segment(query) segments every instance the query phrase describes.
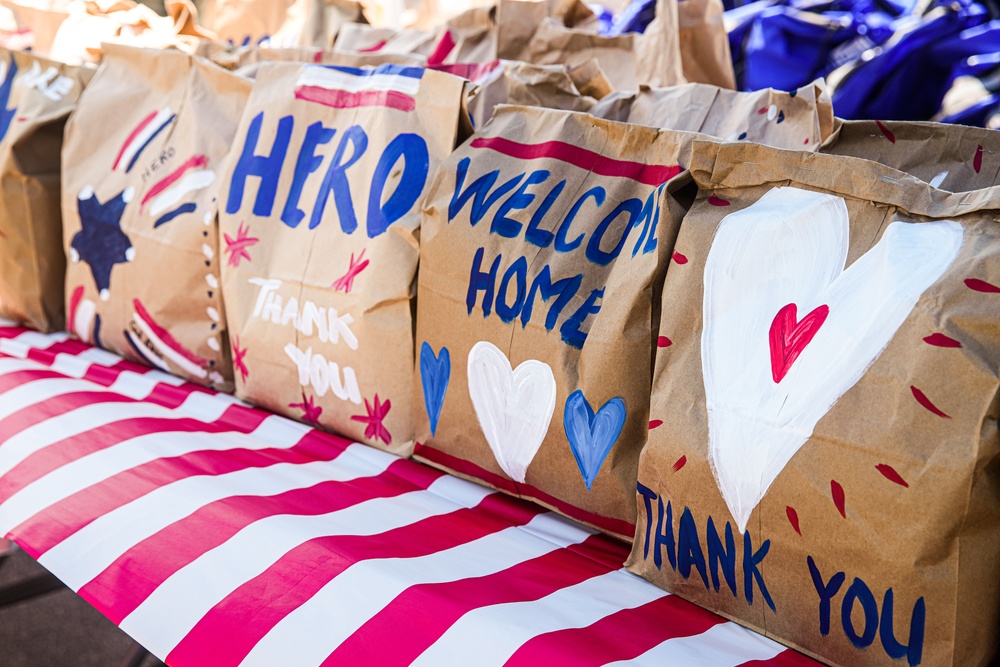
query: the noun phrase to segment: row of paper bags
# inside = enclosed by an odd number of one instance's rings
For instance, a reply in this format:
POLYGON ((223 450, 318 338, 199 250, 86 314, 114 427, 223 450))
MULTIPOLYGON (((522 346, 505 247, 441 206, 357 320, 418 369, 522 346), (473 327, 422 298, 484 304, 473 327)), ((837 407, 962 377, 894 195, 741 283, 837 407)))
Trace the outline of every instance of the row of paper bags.
MULTIPOLYGON (((44 331, 66 327, 81 339, 270 409, 538 502, 633 543, 629 569, 691 600, 832 664, 982 665, 996 653, 1000 603, 1000 435, 1000 246, 997 132, 907 123, 837 123, 820 84, 789 92, 738 93, 698 84, 606 96, 582 112, 504 105, 473 135, 465 112, 467 80, 441 71, 399 64, 366 68, 259 61, 252 80, 190 55, 115 46, 95 76, 20 53, 0 54, 0 298, 4 312, 44 331)), ((529 66, 503 64, 503 76, 529 66)))

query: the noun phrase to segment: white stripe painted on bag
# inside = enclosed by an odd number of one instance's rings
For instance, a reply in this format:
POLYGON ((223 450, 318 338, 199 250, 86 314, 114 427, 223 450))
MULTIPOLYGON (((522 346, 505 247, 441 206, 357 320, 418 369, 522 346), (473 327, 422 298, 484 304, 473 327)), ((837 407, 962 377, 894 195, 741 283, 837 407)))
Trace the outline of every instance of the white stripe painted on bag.
POLYGON ((419 92, 420 79, 409 77, 387 74, 377 74, 369 76, 358 76, 336 70, 323 68, 308 68, 300 77, 297 82, 297 86, 311 86, 334 90, 340 90, 353 93, 365 91, 394 91, 413 96, 419 92))

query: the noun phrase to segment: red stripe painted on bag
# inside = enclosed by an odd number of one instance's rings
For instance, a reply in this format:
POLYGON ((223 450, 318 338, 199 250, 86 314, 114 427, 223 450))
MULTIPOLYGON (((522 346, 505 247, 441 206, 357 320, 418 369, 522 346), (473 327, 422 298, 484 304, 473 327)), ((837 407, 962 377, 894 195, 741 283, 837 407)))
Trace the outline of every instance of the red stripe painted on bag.
POLYGON ((549 141, 536 144, 525 144, 501 137, 480 137, 472 141, 471 146, 475 148, 487 148, 516 159, 529 160, 546 158, 555 159, 602 176, 627 178, 651 186, 659 186, 681 173, 682 167, 675 165, 651 165, 639 162, 620 160, 604 156, 584 148, 560 141, 549 141))

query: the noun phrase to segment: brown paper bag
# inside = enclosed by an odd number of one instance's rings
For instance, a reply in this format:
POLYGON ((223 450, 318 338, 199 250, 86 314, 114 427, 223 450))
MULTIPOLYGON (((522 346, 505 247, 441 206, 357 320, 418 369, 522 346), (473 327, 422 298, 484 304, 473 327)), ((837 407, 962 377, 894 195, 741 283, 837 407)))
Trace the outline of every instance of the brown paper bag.
POLYGON ((691 84, 655 89, 644 87, 637 93, 617 92, 603 98, 590 112, 597 117, 657 127, 700 132, 731 141, 742 140, 780 147, 814 151, 832 133, 834 121, 832 103, 821 79, 790 93, 769 89, 752 92, 737 92, 703 84, 691 84))
POLYGON ((409 29, 399 30, 356 23, 349 23, 342 26, 334 45, 335 51, 347 53, 387 53, 413 55, 427 57, 432 53, 440 38, 441 29, 409 29))
POLYGON ((668 86, 684 82, 681 63, 678 29, 678 11, 676 3, 660 0, 657 4, 657 16, 644 33, 607 37, 596 35, 596 24, 591 27, 579 22, 581 12, 590 12, 580 3, 562 7, 562 19, 547 3, 528 0, 501 0, 498 5, 498 57, 543 65, 568 65, 572 67, 595 58, 616 90, 637 90, 640 84, 655 86, 668 86))
POLYGON ((28 54, 0 49, 0 172, 0 314, 42 331, 62 330, 65 320, 63 304, 65 266, 59 199, 60 150, 66 118, 75 106, 83 88, 92 76, 92 70, 64 65, 28 54))
POLYGON ((328 47, 332 45, 342 25, 365 20, 359 3, 352 0, 207 0, 200 3, 203 25, 222 39, 227 39, 242 45, 265 41, 272 47, 298 47, 305 46, 328 47))
POLYGON ((672 197, 660 197, 667 183, 681 171, 682 154, 697 135, 603 121, 582 113, 504 106, 476 135, 453 154, 436 175, 424 207, 418 301, 416 411, 420 459, 507 492, 529 498, 616 535, 631 537, 635 513, 631 490, 647 430, 651 364, 656 338, 658 293, 681 211, 672 197))
POLYGON ((200 59, 175 51, 156 51, 108 45, 105 61, 67 125, 63 157, 63 212, 65 249, 71 260, 66 281, 69 328, 84 340, 204 385, 231 390, 232 374, 219 281, 220 259, 216 220, 220 178, 249 89, 249 82, 200 59))
POLYGON ((866 160, 772 149, 754 144, 697 144, 690 169, 700 194, 681 224, 674 257, 664 285, 660 333, 671 342, 657 352, 650 416, 657 423, 641 456, 638 487, 639 527, 627 567, 673 592, 834 665, 986 665, 997 649, 1000 616, 1000 525, 998 407, 1000 349, 995 327, 1000 297, 1000 192, 995 188, 960 194, 946 193, 903 173, 866 160))
POLYGON ((368 70, 277 62, 261 63, 240 125, 222 196, 223 284, 232 339, 238 395, 271 410, 323 426, 352 439, 408 456, 414 446, 411 401, 413 350, 413 304, 420 232, 419 204, 433 171, 454 148, 465 81, 442 72, 388 65, 368 70))
MULTIPOLYGON (((565 66, 552 65, 548 66, 534 65, 513 61, 500 61, 491 69, 474 72, 480 77, 472 80, 479 85, 469 94, 468 106, 474 127, 479 127, 491 118, 495 107, 502 104, 529 106, 586 112, 593 108, 598 101, 578 89, 571 70, 565 66)), ((592 77, 587 83, 593 86, 592 90, 600 90, 592 77)))
POLYGON ((728 89, 736 89, 735 75, 730 50, 728 35, 723 22, 724 5, 720 0, 684 0, 678 3, 678 18, 680 50, 684 76, 689 82, 711 84, 728 89))
POLYGON ((941 190, 953 192, 964 192, 990 187, 1000 182, 1000 131, 941 123, 894 121, 843 121, 838 118, 835 130, 821 148, 821 152, 869 159, 913 175, 941 190))

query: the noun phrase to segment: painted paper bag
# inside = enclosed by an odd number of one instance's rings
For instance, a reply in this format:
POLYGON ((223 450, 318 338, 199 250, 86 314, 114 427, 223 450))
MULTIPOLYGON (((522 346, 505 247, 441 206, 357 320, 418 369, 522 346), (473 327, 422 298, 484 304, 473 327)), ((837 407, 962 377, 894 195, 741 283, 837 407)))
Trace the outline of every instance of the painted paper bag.
POLYGON ((221 174, 249 88, 249 82, 201 59, 175 51, 158 51, 108 45, 105 61, 68 123, 63 154, 62 206, 65 250, 70 260, 66 278, 68 328, 84 340, 206 386, 232 390, 232 374, 219 279, 220 267, 217 232, 217 199, 221 174))
POLYGON ((221 38, 230 40, 237 44, 259 43, 266 40, 272 47, 293 47, 308 46, 327 47, 332 45, 341 26, 356 21, 364 21, 361 5, 353 0, 205 0, 200 5, 203 25, 221 38))
POLYGON ((684 76, 689 82, 709 84, 732 90, 736 88, 735 76, 728 37, 723 20, 724 7, 721 0, 683 0, 677 4, 679 41, 684 76))
POLYGON ((411 407, 415 283, 420 235, 419 205, 434 169, 454 148, 465 83, 461 78, 430 70, 389 65, 364 69, 273 62, 260 64, 252 92, 239 127, 221 201, 223 284, 231 333, 238 395, 266 408, 328 428, 344 436, 407 456, 414 446, 411 407))
POLYGON ((592 27, 578 21, 581 11, 590 13, 584 6, 582 10, 572 8, 583 4, 577 3, 561 8, 563 14, 556 13, 548 3, 529 0, 501 0, 498 5, 498 57, 543 65, 567 65, 572 67, 595 58, 616 90, 637 90, 640 84, 655 86, 676 85, 685 81, 682 71, 678 31, 678 11, 676 3, 660 0, 657 4, 656 17, 643 34, 631 33, 610 37, 596 34, 596 21, 592 27))
POLYGON ((844 121, 837 119, 835 130, 821 148, 821 152, 869 159, 913 175, 941 190, 952 192, 964 192, 990 187, 1000 182, 1000 131, 941 123, 898 121, 844 121))
POLYGON ((769 89, 751 92, 738 92, 703 84, 688 84, 663 88, 642 87, 638 92, 615 92, 601 99, 590 111, 595 116, 619 121, 665 128, 700 132, 731 141, 748 141, 777 147, 813 151, 833 132, 834 121, 832 105, 823 82, 819 80, 790 93, 769 89))
POLYGON ((582 113, 506 106, 440 167, 425 201, 418 297, 416 412, 418 435, 417 457, 432 464, 545 505, 618 536, 631 537, 636 512, 632 498, 639 452, 646 439, 651 366, 655 348, 658 295, 681 209, 665 192, 666 184, 679 174, 683 151, 697 135, 603 121, 582 113))
POLYGON ((903 173, 869 161, 743 144, 697 144, 690 169, 700 193, 681 225, 674 253, 686 261, 667 272, 659 331, 671 343, 657 351, 650 414, 654 428, 641 455, 637 491, 638 529, 627 567, 671 591, 833 665, 986 665, 996 651, 1000 618, 1000 465, 998 429, 1000 349, 996 320, 1000 307, 1000 191, 994 188, 959 194, 946 193, 903 173))
POLYGON ((42 331, 60 330, 65 326, 64 295, 65 257, 62 244, 62 226, 60 210, 60 151, 66 118, 75 106, 83 88, 92 76, 92 69, 68 66, 29 54, 0 49, 0 314, 42 331))

